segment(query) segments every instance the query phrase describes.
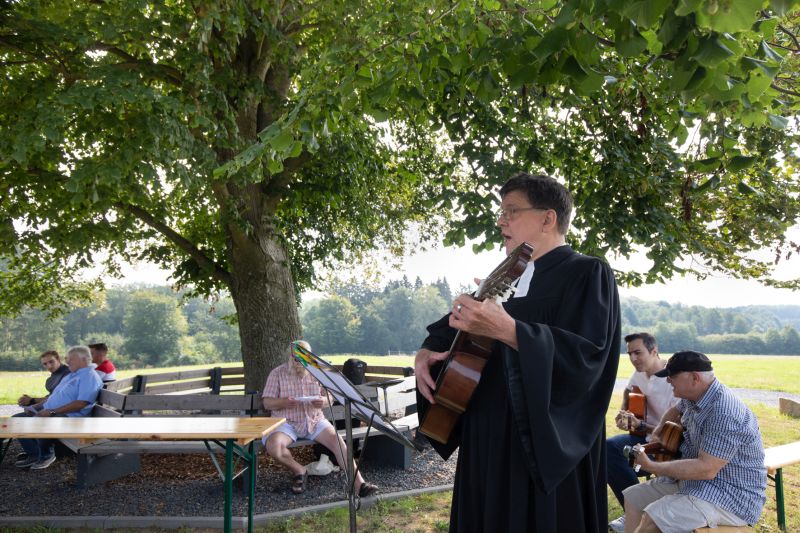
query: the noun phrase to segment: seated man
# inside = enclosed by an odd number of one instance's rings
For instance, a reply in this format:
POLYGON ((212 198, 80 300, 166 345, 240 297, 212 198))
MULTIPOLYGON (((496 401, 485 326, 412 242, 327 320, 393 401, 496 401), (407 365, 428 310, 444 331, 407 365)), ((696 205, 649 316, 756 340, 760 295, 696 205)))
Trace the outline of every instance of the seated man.
MULTIPOLYGON (((59 416, 76 417, 89 415, 99 392, 102 387, 102 383, 96 372, 89 367, 91 356, 88 346, 77 346, 69 349, 66 356, 66 363, 69 367, 70 371, 45 401, 35 404, 25 410, 30 416, 45 417, 55 417, 59 416)), ((35 470, 47 468, 55 461, 54 444, 53 439, 20 439, 20 444, 27 455, 25 459, 18 460, 15 465, 20 468, 28 468, 35 470)))
MULTIPOLYGON (((292 347, 290 344, 288 354, 288 361, 273 370, 268 376, 262 396, 264 409, 272 411, 273 416, 285 418, 286 422, 262 439, 268 454, 290 470, 294 475, 291 490, 295 495, 305 491, 307 479, 306 468, 294 459, 287 446, 301 437, 318 442, 333 452, 339 465, 345 465, 347 450, 343 440, 323 414, 322 409, 330 403, 327 395, 318 383, 292 355, 292 347)), ((365 497, 375 494, 379 488, 375 485, 365 482, 360 472, 357 472, 354 488, 358 496, 365 497)), ((296 341, 310 352, 310 345, 304 341, 296 341)))
MULTIPOLYGON (((663 369, 667 363, 660 358, 655 338, 650 333, 642 332, 628 335, 624 338, 630 360, 635 369, 623 394, 623 401, 619 412, 616 417, 616 426, 627 432, 607 439, 607 451, 606 455, 608 484, 624 510, 623 490, 638 483, 637 475, 644 476, 648 474, 644 471, 634 472, 623 452, 624 447, 649 442, 652 438, 652 433, 666 411, 677 403, 678 399, 674 397, 672 387, 664 377, 658 377, 654 374, 663 369), (629 396, 635 386, 645 397, 645 416, 642 420, 629 410, 629 396)), ((618 532, 624 531, 624 515, 609 523, 609 529, 618 532)))
POLYGON ((625 490, 625 531, 641 533, 658 532, 689 532, 697 528, 705 527, 754 525, 757 521, 765 504, 767 475, 764 463, 764 449, 756 417, 744 403, 715 378, 710 360, 703 354, 695 351, 684 351, 673 354, 665 369, 655 375, 668 377, 680 402, 665 413, 661 423, 653 434, 658 437, 666 421, 681 422, 684 439, 680 446, 681 459, 656 463, 643 453, 637 454, 635 462, 658 477, 645 483, 634 485, 625 490))
MULTIPOLYGON (((49 396, 61 381, 70 371, 67 365, 61 363, 58 351, 50 350, 42 353, 40 356, 41 363, 44 368, 50 372, 50 376, 46 379, 45 387, 49 396)), ((18 405, 24 407, 31 406, 37 403, 42 403, 48 396, 38 398, 23 394, 18 400, 18 405)))
POLYGON ((105 343, 96 343, 88 345, 91 351, 92 362, 96 365, 95 370, 98 374, 104 383, 115 381, 115 368, 112 362, 107 358, 108 348, 105 343))

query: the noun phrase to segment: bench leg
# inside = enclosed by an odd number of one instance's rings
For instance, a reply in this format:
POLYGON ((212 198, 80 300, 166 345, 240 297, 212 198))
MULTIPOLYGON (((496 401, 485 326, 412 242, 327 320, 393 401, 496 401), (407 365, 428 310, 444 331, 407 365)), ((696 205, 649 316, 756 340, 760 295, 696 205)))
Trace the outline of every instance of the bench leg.
POLYGON ((84 488, 107 481, 115 479, 128 474, 138 472, 140 469, 139 455, 118 453, 100 456, 99 455, 77 454, 77 487, 84 488))
POLYGON ((8 438, 10 439, 0 439, 0 462, 1 464, 13 439, 8 438))
POLYGON ((777 468, 775 476, 776 502, 778 527, 782 531, 786 531, 783 483, 782 468, 777 468))

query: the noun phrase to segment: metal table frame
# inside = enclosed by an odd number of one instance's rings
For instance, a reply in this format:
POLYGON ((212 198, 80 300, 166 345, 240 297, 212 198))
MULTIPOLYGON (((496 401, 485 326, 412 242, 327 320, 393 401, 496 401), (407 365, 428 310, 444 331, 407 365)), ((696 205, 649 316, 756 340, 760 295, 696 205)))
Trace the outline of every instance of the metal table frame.
MULTIPOLYGON (((248 483, 246 489, 248 499, 247 526, 248 533, 252 533, 252 529, 257 465, 256 436, 249 436, 245 438, 233 436, 224 439, 196 437, 184 437, 179 440, 187 440, 203 441, 219 475, 222 479, 224 487, 224 533, 232 532, 232 516, 233 480, 243 474, 248 473, 248 483), (218 462, 213 444, 224 450, 225 455, 224 468, 218 462), (243 468, 238 472, 234 474, 234 470, 240 459, 244 462, 243 468)), ((55 434, 45 434, 33 431, 20 431, 14 432, 8 429, 6 419, 0 418, 0 462, 1 464, 9 448, 13 438, 60 438, 55 434)), ((264 419, 267 427, 264 434, 281 424, 284 419, 264 419)), ((113 439, 122 438, 113 434, 103 434, 93 430, 94 438, 113 439)), ((151 435, 149 440, 159 439, 151 435)), ((253 420, 249 417, 240 417, 249 420, 253 420)), ((139 441, 147 438, 139 437, 139 441)), ((165 438, 162 440, 178 440, 165 438)), ((70 435, 73 439, 76 435, 70 435)))

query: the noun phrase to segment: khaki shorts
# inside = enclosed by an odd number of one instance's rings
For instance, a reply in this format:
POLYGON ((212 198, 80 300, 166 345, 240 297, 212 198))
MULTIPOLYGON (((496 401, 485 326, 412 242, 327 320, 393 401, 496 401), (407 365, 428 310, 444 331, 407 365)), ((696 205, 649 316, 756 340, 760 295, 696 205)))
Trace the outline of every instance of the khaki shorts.
POLYGON ((632 486, 623 491, 626 504, 630 503, 634 507, 647 513, 663 533, 689 533, 697 528, 709 526, 713 528, 721 525, 738 526, 748 525, 745 521, 734 514, 715 505, 690 495, 677 494, 678 486, 676 482, 669 478, 659 477, 652 480, 632 486))

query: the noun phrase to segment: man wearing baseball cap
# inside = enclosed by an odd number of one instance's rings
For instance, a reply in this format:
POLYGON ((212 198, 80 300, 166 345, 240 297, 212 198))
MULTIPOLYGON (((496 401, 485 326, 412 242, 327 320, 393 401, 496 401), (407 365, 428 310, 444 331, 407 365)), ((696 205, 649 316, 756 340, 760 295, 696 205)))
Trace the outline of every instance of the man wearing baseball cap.
POLYGON ((657 478, 630 487, 623 492, 625 501, 625 531, 674 533, 689 532, 699 527, 736 526, 752 525, 757 522, 766 499, 766 474, 763 445, 756 418, 750 409, 714 376, 712 364, 707 355, 694 351, 680 351, 671 356, 664 369, 654 375, 667 378, 680 402, 665 413, 654 434, 658 438, 665 422, 670 421, 681 424, 684 428, 680 459, 664 462, 655 462, 641 452, 634 461, 657 478))

